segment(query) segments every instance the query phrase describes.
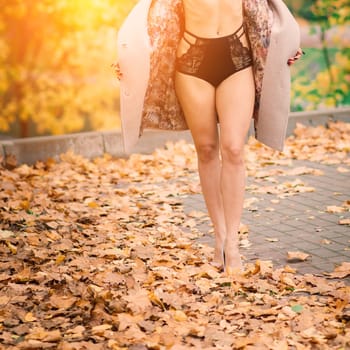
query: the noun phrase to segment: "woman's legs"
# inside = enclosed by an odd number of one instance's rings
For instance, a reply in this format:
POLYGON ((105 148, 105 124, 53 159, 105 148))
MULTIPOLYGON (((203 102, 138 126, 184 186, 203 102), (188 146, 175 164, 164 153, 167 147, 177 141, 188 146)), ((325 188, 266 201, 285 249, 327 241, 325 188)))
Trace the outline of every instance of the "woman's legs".
POLYGON ((225 248, 225 263, 228 270, 241 269, 242 265, 238 245, 238 231, 242 213, 245 187, 244 146, 253 111, 255 89, 252 69, 251 67, 234 74, 221 83, 217 89, 203 80, 179 73, 175 77, 177 95, 185 114, 187 122, 192 134, 198 157, 198 168, 203 193, 210 217, 214 226, 215 238, 215 249, 214 262, 222 264, 222 252, 225 248), (219 116, 220 126, 220 143, 217 128, 217 117, 216 110, 219 116), (222 161, 219 156, 220 150, 222 161))
POLYGON ((217 124, 215 88, 207 82, 197 78, 176 72, 176 77, 175 81, 177 96, 182 107, 195 144, 198 158, 198 166, 201 185, 208 212, 214 227, 215 237, 215 251, 213 261, 219 265, 223 266, 223 250, 226 233, 226 228, 223 204, 220 187, 221 177, 221 164, 219 154, 220 151, 217 124))
POLYGON ((242 213, 245 187, 244 145, 250 124, 253 111, 255 91, 252 68, 250 67, 231 76, 221 83, 217 89, 216 94, 216 106, 219 117, 220 125, 220 143, 222 159, 221 184, 221 189, 226 227, 225 254, 225 263, 228 271, 242 268, 241 258, 239 252, 238 231, 242 213))

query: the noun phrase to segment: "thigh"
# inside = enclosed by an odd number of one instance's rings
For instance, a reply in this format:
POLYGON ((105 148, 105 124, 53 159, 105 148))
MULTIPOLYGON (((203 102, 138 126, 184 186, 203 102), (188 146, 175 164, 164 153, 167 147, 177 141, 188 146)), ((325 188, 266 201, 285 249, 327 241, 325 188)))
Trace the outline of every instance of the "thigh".
POLYGON ((252 118, 254 106, 255 92, 255 86, 252 68, 250 67, 234 74, 221 83, 217 89, 216 98, 216 106, 218 113, 220 125, 221 146, 226 146, 237 149, 243 148, 252 118))
POLYGON ((176 72, 175 83, 176 93, 185 115, 186 120, 192 135, 196 148, 209 144, 214 145, 218 144, 217 117, 215 103, 215 88, 207 82, 201 79, 188 75, 176 72))

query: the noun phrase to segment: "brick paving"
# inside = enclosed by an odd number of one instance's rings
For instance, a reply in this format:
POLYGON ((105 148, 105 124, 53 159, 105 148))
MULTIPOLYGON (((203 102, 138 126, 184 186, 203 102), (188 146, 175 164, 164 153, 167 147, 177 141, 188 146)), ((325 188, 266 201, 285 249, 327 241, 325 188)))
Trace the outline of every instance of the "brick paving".
MULTIPOLYGON (((248 238, 249 243, 242 246, 241 251, 247 262, 252 262, 257 259, 264 260, 272 260, 275 267, 288 265, 296 268, 299 273, 321 274, 333 271, 336 266, 343 262, 350 262, 350 227, 346 225, 340 225, 339 220, 343 218, 349 218, 349 212, 337 213, 327 212, 327 206, 340 206, 350 199, 350 173, 342 173, 337 170, 337 165, 327 165, 305 161, 292 161, 295 167, 301 166, 321 170, 324 175, 315 175, 277 176, 278 183, 299 179, 306 185, 314 188, 314 192, 300 193, 280 199, 278 203, 271 202, 277 196, 264 193, 251 193, 249 187, 255 180, 248 176, 246 198, 255 197, 257 202, 244 210, 242 222, 249 227, 248 238), (297 251, 309 254, 308 260, 294 263, 287 261, 287 252, 297 251)), ((194 210, 207 212, 201 195, 195 194, 184 199, 185 212, 194 210)), ((198 242, 213 246, 214 240, 209 221, 204 220, 198 228, 204 234, 198 242)), ((350 282, 349 277, 346 282, 350 282)))

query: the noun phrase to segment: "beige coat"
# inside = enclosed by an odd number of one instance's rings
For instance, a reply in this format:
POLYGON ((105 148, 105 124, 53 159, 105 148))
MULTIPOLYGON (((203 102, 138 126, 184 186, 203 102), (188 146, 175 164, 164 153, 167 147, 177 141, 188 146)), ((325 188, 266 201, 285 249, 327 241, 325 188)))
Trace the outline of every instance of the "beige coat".
MULTIPOLYGON (((174 78, 176 46, 182 35, 182 0, 141 0, 133 9, 123 24, 118 34, 118 59, 123 75, 120 85, 121 119, 125 152, 130 152, 145 128, 172 130, 183 130, 187 128, 181 107, 177 100, 174 87, 174 78)), ((300 45, 300 33, 297 23, 282 0, 243 0, 246 29, 253 52, 253 66, 256 90, 254 117, 254 124, 257 139, 267 145, 278 150, 282 150, 286 133, 290 103, 290 70, 286 60, 294 56, 300 45)))

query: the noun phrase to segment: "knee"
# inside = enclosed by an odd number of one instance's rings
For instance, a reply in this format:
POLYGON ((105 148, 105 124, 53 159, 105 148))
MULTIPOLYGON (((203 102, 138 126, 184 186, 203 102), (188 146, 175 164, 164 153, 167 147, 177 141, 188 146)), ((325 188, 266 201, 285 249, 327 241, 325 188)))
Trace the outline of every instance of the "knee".
POLYGON ((198 160, 203 163, 208 163, 213 160, 217 158, 218 158, 219 153, 218 150, 218 146, 214 144, 205 144, 197 146, 197 150, 198 160))
POLYGON ((233 165, 243 165, 244 163, 244 148, 233 145, 224 145, 222 148, 222 158, 223 162, 225 162, 229 163, 233 165))

